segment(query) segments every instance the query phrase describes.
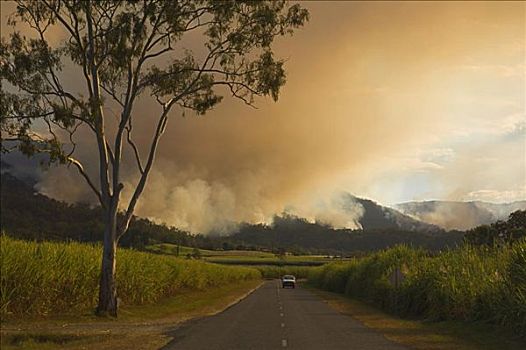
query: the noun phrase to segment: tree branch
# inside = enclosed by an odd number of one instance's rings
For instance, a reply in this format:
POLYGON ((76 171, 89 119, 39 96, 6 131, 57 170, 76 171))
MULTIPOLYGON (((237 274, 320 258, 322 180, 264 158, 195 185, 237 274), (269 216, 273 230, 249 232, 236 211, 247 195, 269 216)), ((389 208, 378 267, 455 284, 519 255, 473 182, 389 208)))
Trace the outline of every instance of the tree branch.
POLYGON ((122 223, 119 228, 118 238, 120 238, 127 230, 138 200, 144 189, 145 184, 150 171, 153 164, 158 144, 161 137, 165 130, 167 122, 168 113, 175 101, 172 99, 163 106, 163 112, 159 118, 148 156, 146 165, 130 201, 122 223))
POLYGON ((91 2, 87 1, 85 5, 86 20, 88 31, 88 60, 89 70, 91 75, 92 89, 91 101, 92 105, 91 109, 95 116, 96 133, 99 152, 99 172, 102 195, 103 200, 109 207, 111 195, 110 189, 108 167, 108 162, 107 143, 104 131, 104 121, 100 95, 97 65, 95 61, 95 46, 92 19, 91 10, 91 2))
POLYGON ((140 173, 142 174, 144 173, 144 169, 142 165, 142 161, 141 160, 139 151, 137 146, 133 140, 132 140, 131 136, 132 126, 131 119, 130 117, 130 122, 126 128, 127 134, 127 141, 132 148, 134 152, 134 154, 140 173))
POLYGON ((75 158, 69 157, 67 159, 70 163, 75 165, 80 174, 81 174, 97 197, 102 207, 105 208, 106 206, 102 196, 100 192, 93 183, 89 176, 88 175, 85 171, 83 166, 80 161, 76 160, 75 158))

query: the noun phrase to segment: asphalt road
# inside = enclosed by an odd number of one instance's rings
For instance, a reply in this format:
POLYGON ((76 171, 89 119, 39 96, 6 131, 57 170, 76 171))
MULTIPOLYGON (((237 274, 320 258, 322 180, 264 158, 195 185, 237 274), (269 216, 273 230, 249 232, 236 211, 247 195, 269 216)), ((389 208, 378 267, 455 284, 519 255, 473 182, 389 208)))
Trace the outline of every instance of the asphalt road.
POLYGON ((365 350, 399 350, 407 348, 387 340, 381 335, 366 327, 351 317, 339 313, 331 308, 318 297, 309 291, 301 288, 291 289, 281 289, 278 280, 267 282, 242 301, 217 315, 190 322, 173 332, 174 340, 164 349, 189 350, 204 349, 208 350, 261 349, 312 349, 321 350, 342 349, 365 350))

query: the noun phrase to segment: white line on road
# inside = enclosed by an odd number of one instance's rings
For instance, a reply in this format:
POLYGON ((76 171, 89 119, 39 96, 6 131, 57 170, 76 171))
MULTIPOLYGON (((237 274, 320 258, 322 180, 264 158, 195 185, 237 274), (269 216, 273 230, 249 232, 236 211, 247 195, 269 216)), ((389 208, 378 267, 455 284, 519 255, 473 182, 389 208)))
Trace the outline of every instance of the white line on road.
POLYGON ((282 339, 282 347, 287 347, 287 340, 286 339, 282 339))

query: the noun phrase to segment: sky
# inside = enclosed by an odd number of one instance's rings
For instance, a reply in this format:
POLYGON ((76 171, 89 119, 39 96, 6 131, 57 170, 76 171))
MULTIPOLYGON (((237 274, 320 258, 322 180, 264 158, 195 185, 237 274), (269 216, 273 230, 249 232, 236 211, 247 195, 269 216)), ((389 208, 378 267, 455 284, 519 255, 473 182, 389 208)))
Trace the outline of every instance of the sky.
MULTIPOLYGON (((360 208, 342 212, 338 194, 344 191, 388 205, 415 200, 478 200, 504 202, 526 199, 526 43, 525 2, 302 2, 310 12, 310 22, 291 37, 280 38, 275 45, 276 56, 286 58, 287 81, 277 103, 263 98, 256 100, 256 110, 230 98, 202 117, 176 110, 172 112, 167 131, 161 143, 155 167, 137 211, 139 215, 196 232, 227 231, 241 221, 266 222, 274 215, 287 211, 314 220, 324 221, 339 227, 354 227, 360 208)), ((61 168, 51 170, 38 185, 39 190, 56 198, 71 201, 93 201, 87 188, 80 187, 75 172, 61 168)), ((142 99, 135 113, 140 124, 139 143, 145 146, 152 132, 148 117, 154 107, 151 101, 142 99)), ((137 176, 131 170, 125 173, 125 197, 137 176)), ((11 4, 2 3, 2 35, 8 31, 5 25, 11 4)), ((93 162, 87 137, 80 157, 87 163, 93 162)))

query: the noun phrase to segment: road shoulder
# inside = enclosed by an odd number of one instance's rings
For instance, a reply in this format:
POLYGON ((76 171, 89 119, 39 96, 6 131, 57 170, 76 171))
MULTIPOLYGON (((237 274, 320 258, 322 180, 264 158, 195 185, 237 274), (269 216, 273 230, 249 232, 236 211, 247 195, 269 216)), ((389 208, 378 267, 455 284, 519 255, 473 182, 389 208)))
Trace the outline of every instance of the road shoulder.
POLYGON ((430 322, 401 319, 358 301, 339 294, 323 291, 309 286, 305 286, 320 297, 331 307, 341 313, 351 316, 368 327, 384 335, 387 339, 415 349, 430 350, 455 349, 462 350, 500 350, 504 349, 515 350, 526 349, 526 339, 520 339, 508 332, 498 329, 491 325, 462 322, 430 322))

